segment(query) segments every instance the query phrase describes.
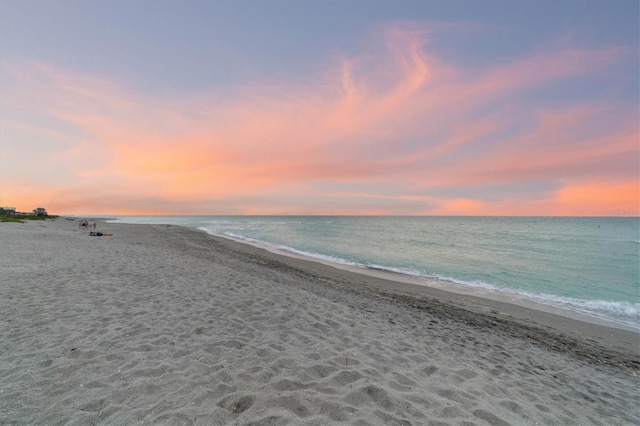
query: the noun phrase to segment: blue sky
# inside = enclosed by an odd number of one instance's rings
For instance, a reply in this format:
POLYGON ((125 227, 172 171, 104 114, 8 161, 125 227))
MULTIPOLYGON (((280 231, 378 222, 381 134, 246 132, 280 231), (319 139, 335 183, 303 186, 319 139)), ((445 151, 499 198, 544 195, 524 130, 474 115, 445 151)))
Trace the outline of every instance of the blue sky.
POLYGON ((442 27, 446 36, 433 41, 435 49, 467 66, 481 65, 565 41, 592 46, 638 46, 638 2, 621 0, 607 1, 429 1, 195 1, 188 2, 164 1, 115 2, 111 1, 6 1, 2 2, 1 52, 3 61, 29 60, 33 58, 82 71, 111 75, 149 90, 199 90, 203 87, 218 87, 256 78, 292 77, 304 80, 304 73, 314 73, 318 60, 360 51, 368 36, 385 23, 397 21, 420 21, 469 27, 464 31, 442 27))

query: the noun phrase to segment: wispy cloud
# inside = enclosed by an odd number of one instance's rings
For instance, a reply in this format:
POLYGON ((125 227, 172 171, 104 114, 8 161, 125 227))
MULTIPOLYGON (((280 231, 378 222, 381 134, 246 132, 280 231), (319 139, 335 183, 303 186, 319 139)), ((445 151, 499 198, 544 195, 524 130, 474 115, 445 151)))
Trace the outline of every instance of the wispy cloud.
POLYGON ((39 62, 2 66, 11 83, 3 87, 3 132, 13 138, 3 137, 3 165, 14 164, 2 177, 2 202, 24 205, 46 204, 50 210, 62 212, 163 213, 498 214, 601 214, 606 208, 637 208, 638 150, 637 106, 611 103, 609 99, 573 99, 567 97, 544 103, 531 100, 542 92, 552 97, 553 84, 599 77, 606 83, 608 68, 630 54, 624 49, 553 48, 478 69, 466 69, 438 58, 429 48, 429 37, 435 37, 432 27, 413 23, 388 24, 381 32, 384 48, 328 63, 325 70, 303 81, 248 85, 231 95, 211 93, 172 98, 157 98, 143 95, 104 77, 86 76, 39 62), (558 190, 533 190, 524 198, 507 193, 487 196, 487 185, 549 182, 558 190), (39 170, 33 172, 19 148, 26 142, 43 148, 59 140, 53 159, 39 159, 39 170), (470 188, 475 196, 461 198, 445 189, 452 186, 470 188))

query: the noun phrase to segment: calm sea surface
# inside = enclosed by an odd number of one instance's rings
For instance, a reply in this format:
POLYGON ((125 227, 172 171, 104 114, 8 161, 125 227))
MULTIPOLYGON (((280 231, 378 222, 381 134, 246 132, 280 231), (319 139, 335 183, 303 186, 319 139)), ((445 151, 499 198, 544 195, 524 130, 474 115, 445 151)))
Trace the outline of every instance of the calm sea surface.
POLYGON ((181 225, 202 229, 208 232, 323 260, 356 267, 380 269, 423 278, 426 284, 435 280, 442 286, 460 287, 465 286, 560 307, 638 327, 640 322, 640 217, 579 218, 559 217, 365 217, 305 216, 123 216, 117 218, 118 222, 181 225))

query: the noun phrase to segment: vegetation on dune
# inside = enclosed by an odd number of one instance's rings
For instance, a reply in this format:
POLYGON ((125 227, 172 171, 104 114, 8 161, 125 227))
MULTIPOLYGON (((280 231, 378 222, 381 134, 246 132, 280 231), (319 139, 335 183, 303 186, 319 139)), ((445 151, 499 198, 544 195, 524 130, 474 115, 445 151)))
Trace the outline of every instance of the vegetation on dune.
POLYGON ((46 209, 40 208, 34 209, 33 213, 15 212, 15 209, 11 208, 0 208, 0 222, 20 223, 24 223, 25 220, 39 220, 54 219, 60 216, 55 215, 51 215, 47 214, 46 209))
POLYGON ((21 219, 32 220, 41 220, 54 219, 60 216, 55 215, 37 216, 31 215, 24 215, 20 217, 21 219))
POLYGON ((11 222, 20 223, 24 223, 24 221, 20 219, 15 217, 1 216, 0 217, 0 222, 11 222))

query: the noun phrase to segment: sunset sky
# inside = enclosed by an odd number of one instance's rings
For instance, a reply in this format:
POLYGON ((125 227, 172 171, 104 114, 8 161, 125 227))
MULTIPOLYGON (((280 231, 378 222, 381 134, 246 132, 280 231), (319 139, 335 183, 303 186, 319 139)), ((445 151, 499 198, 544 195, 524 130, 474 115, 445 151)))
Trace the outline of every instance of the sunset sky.
POLYGON ((0 205, 28 211, 41 206, 56 214, 359 214, 440 215, 577 215, 638 214, 640 181, 639 102, 639 4, 638 0, 488 1, 332 1, 0 1, 0 205))

